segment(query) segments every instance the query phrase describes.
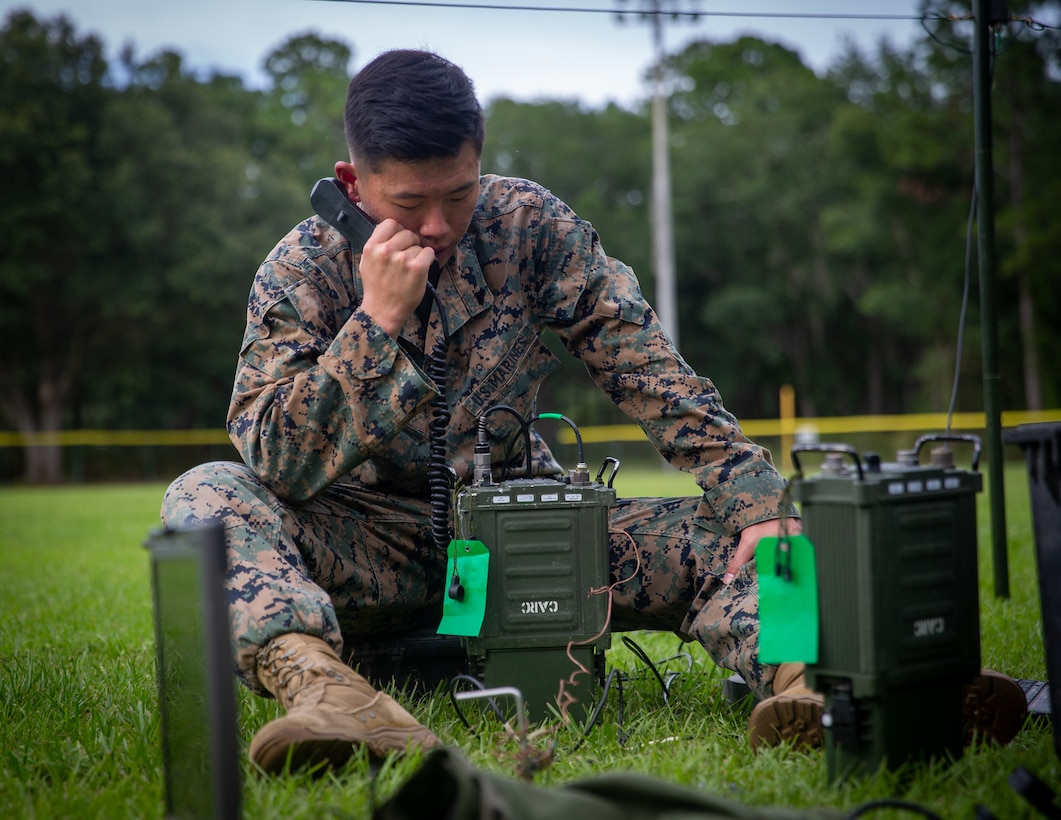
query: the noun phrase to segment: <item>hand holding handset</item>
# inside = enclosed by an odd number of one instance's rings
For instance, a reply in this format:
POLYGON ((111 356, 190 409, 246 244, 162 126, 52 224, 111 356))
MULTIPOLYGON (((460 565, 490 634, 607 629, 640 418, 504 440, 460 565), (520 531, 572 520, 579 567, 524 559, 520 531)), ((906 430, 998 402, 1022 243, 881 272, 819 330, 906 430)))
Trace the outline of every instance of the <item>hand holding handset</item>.
MULTIPOLYGON (((361 253, 366 243, 376 228, 376 224, 367 213, 349 201, 340 182, 334 178, 321 178, 313 187, 310 197, 311 203, 317 214, 332 226, 350 243, 353 253, 361 253)), ((428 275, 429 287, 438 280, 440 270, 437 261, 433 261, 428 275)))
POLYGON ((374 221, 360 208, 350 202, 338 180, 334 178, 322 178, 314 185, 310 196, 311 204, 318 215, 331 225, 350 242, 353 253, 360 253, 376 227, 374 221))

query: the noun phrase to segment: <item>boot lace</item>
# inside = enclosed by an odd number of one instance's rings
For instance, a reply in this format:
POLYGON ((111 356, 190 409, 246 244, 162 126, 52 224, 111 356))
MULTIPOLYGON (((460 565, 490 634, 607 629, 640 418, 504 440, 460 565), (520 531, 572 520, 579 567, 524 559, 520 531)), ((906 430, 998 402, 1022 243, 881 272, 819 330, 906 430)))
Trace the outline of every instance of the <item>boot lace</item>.
POLYGON ((296 658, 297 648, 284 649, 287 643, 286 639, 278 639, 271 642, 259 651, 258 660, 259 668, 275 682, 276 689, 274 693, 284 705, 293 704, 297 696, 317 677, 325 676, 340 684, 344 682, 344 676, 331 665, 321 666, 309 659, 307 653, 296 658))

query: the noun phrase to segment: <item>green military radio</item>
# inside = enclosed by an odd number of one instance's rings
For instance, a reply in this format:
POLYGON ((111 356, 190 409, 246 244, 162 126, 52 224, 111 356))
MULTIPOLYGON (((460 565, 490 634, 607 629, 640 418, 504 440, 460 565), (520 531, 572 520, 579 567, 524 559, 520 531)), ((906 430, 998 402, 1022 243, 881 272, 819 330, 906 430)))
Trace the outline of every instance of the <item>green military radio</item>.
MULTIPOLYGON (((584 719, 597 682, 603 679, 605 649, 609 648, 607 585, 609 576, 608 537, 608 510, 617 498, 612 485, 619 462, 608 458, 592 480, 580 450, 578 465, 563 478, 530 477, 493 480, 488 448, 477 447, 474 485, 462 489, 456 497, 456 534, 480 541, 489 552, 486 609, 479 635, 464 638, 471 666, 488 688, 515 687, 521 691, 530 720, 538 721, 548 716, 550 704, 577 719, 584 719)), ((541 414, 527 423, 543 418, 568 419, 560 414, 541 414)))
POLYGON ((834 779, 872 771, 882 764, 895 768, 910 760, 961 755, 965 736, 962 708, 962 687, 980 671, 980 644, 975 496, 983 484, 977 469, 981 444, 975 436, 920 437, 912 450, 900 451, 895 463, 884 463, 873 453, 861 458, 853 448, 839 444, 798 445, 791 450, 797 475, 790 483, 792 498, 801 504, 804 531, 816 548, 821 626, 818 661, 807 666, 807 684, 825 696, 823 720, 829 776, 834 779), (815 451, 826 454, 820 474, 803 478, 798 454, 815 451), (972 444, 971 470, 957 469, 947 440, 972 444), (929 464, 920 464, 922 446, 931 440, 945 443, 932 449, 929 464))

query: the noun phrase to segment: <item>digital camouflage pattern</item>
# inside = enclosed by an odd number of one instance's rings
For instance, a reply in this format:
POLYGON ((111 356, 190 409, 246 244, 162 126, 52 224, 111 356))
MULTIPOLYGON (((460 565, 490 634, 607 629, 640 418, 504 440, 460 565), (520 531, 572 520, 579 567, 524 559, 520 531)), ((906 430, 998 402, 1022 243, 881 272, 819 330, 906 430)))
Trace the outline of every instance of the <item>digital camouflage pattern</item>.
MULTIPOLYGON (((163 520, 172 527, 222 519, 228 530, 231 623, 239 675, 258 692, 253 655, 268 639, 290 631, 310 631, 340 649, 343 635, 398 629, 439 615, 445 562, 431 540, 427 484, 429 404, 439 391, 423 367, 423 355, 444 330, 436 307, 426 327, 413 315, 395 341, 360 310, 359 257, 336 231, 315 216, 301 223, 279 243, 259 269, 250 294, 247 325, 228 420, 228 432, 246 464, 204 464, 176 480, 163 501, 163 520)), ((472 224, 438 280, 449 335, 446 398, 452 417, 445 436, 450 467, 470 484, 478 418, 494 404, 507 404, 525 417, 532 415, 538 387, 558 364, 540 337, 549 328, 672 465, 695 475, 704 495, 690 499, 624 499, 611 512, 612 581, 627 579, 615 589, 615 629, 667 629, 699 640, 717 662, 742 674, 759 694, 767 694, 774 668, 757 665, 757 587, 748 566, 729 587, 720 580, 742 527, 777 516, 783 483, 766 450, 746 439, 711 382, 693 372, 669 342, 629 267, 606 256, 592 227, 541 186, 525 181, 484 175, 472 224)), ((507 413, 492 413, 486 424, 496 457, 518 426, 507 413)), ((560 467, 532 428, 533 461, 539 474, 559 474, 560 467)))

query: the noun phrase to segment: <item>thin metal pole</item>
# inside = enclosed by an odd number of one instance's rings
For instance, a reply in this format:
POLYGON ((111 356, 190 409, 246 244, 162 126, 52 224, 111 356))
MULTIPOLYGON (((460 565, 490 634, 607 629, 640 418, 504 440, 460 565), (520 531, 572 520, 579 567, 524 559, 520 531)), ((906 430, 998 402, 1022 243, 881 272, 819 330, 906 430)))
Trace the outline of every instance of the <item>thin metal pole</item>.
POLYGON ((974 95, 974 130, 975 134, 978 244, 984 407, 986 422, 986 443, 995 597, 1006 598, 1010 596, 1009 588, 1001 416, 999 393, 1000 376, 998 363, 997 322, 995 314, 995 272, 993 190, 991 83, 991 20, 989 16, 990 0, 975 0, 974 95))
POLYGON ((656 288, 656 308, 660 321, 675 347, 679 347, 679 332, 675 280, 674 246, 673 242, 667 108, 667 96, 664 79, 664 52, 662 28, 661 0, 653 0, 654 14, 652 18, 654 48, 655 52, 654 89, 652 104, 652 145, 653 165, 652 188, 652 242, 656 288))

